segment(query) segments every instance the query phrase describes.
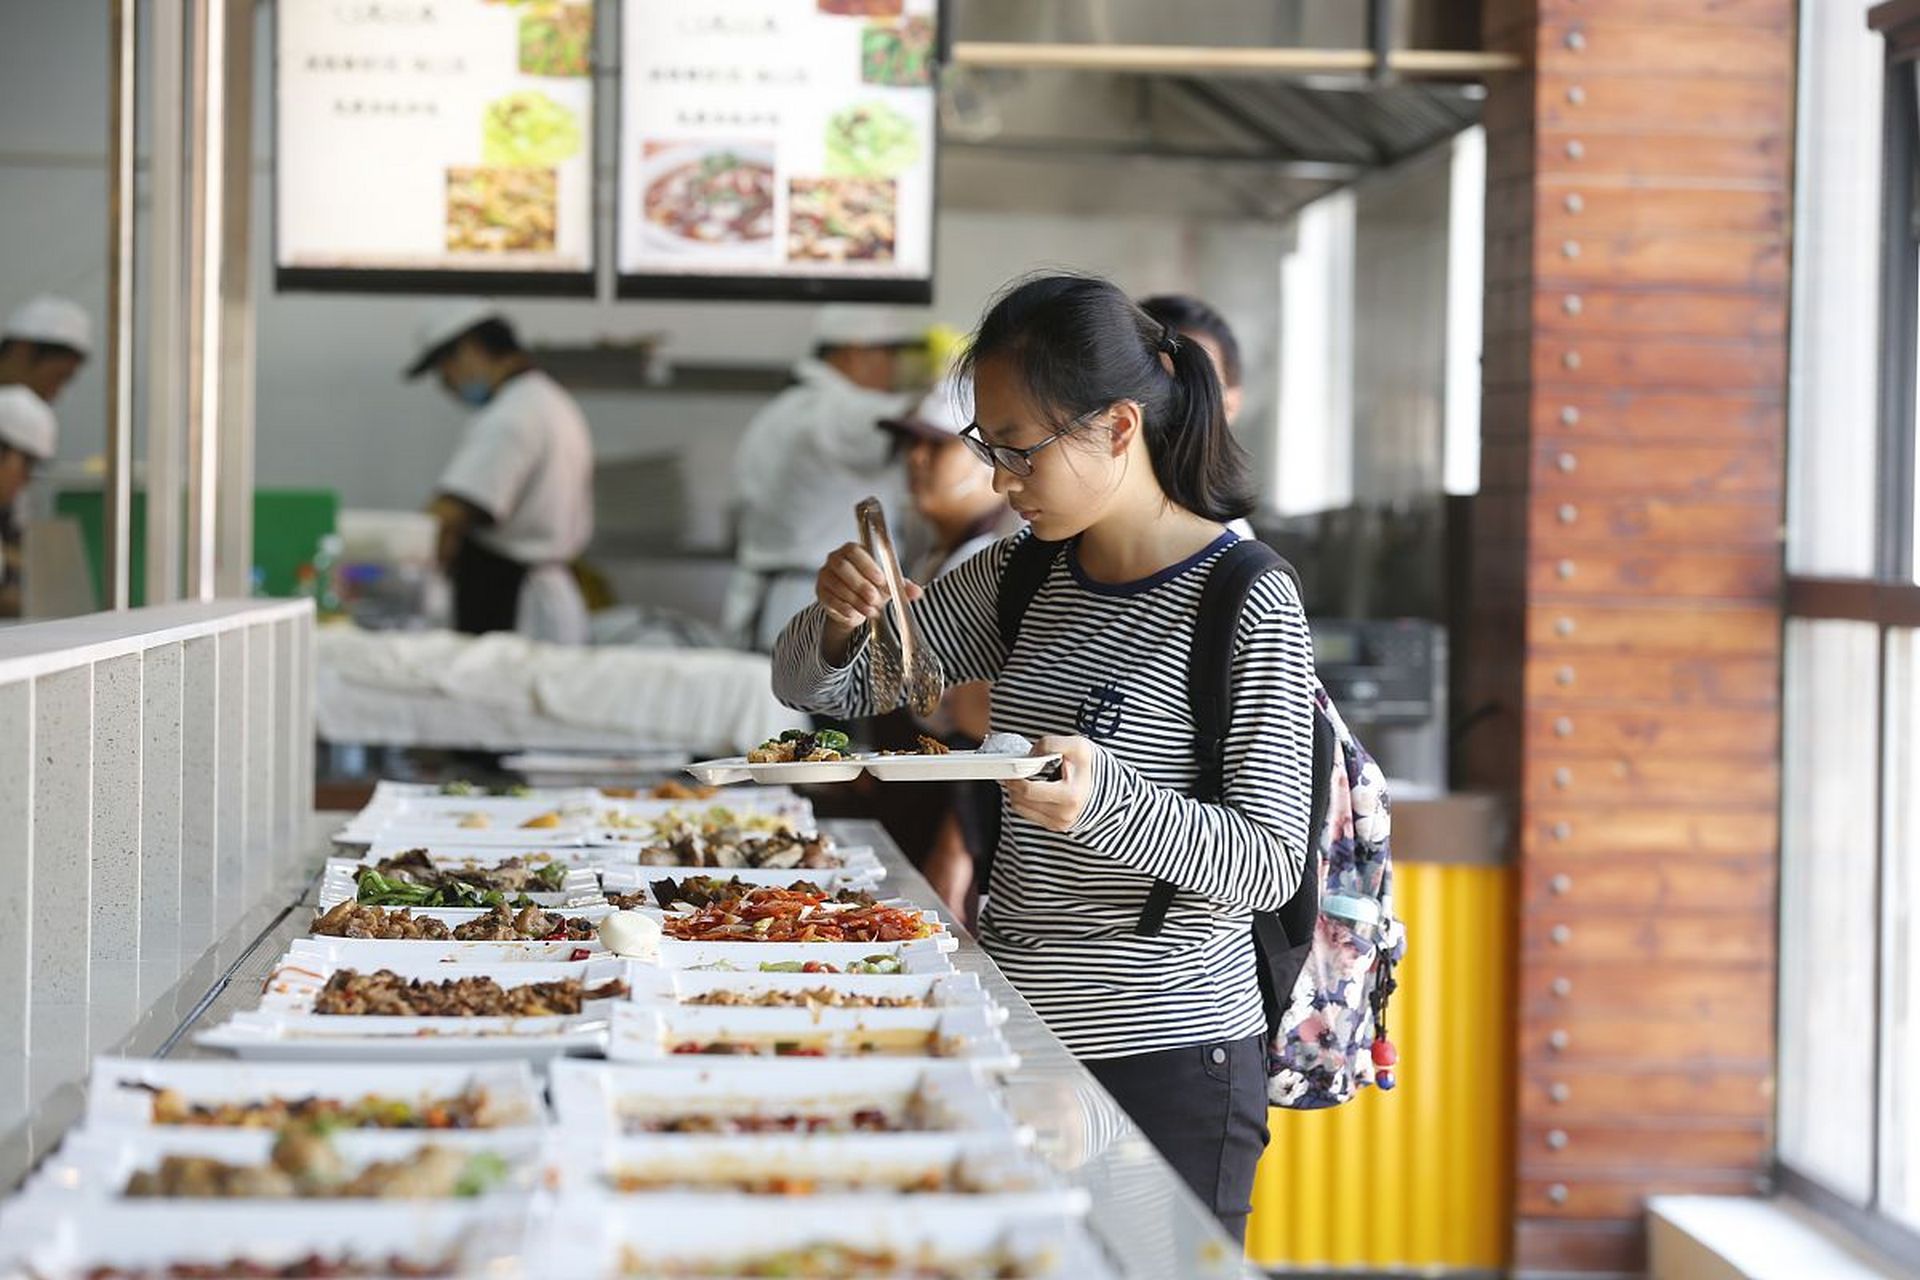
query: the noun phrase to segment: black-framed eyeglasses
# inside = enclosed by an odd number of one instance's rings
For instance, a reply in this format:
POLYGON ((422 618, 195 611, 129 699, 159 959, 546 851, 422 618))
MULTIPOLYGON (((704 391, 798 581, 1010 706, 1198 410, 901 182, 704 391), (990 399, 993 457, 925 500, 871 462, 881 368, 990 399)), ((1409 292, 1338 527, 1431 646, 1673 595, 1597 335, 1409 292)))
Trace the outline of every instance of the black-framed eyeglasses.
POLYGON ((1035 446, 1023 449, 1005 445, 995 445, 985 440, 977 422, 970 424, 961 431, 959 437, 980 461, 1017 477, 1029 477, 1033 471, 1032 457, 1083 425, 1106 409, 1102 408, 1076 418, 1035 446))

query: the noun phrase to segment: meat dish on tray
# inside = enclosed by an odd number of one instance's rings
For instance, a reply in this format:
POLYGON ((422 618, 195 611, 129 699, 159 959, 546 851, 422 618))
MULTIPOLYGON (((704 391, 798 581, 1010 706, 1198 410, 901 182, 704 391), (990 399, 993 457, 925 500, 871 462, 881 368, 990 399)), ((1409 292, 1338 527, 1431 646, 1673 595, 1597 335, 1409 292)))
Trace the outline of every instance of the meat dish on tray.
POLYGON ((558 860, 533 860, 516 856, 485 866, 475 863, 444 865, 435 863, 425 849, 414 849, 355 870, 356 900, 365 905, 428 908, 481 908, 532 905, 523 895, 533 892, 558 892, 564 890, 570 868, 558 860))
POLYGON ((85 1280, 363 1280, 433 1280, 456 1275, 459 1263, 455 1256, 426 1260, 397 1253, 381 1259, 347 1254, 330 1255, 312 1252, 288 1261, 265 1262, 241 1255, 215 1262, 183 1261, 157 1266, 129 1266, 105 1265, 90 1267, 83 1274, 85 1280))
POLYGON ((496 1153, 427 1145, 402 1158, 371 1162, 353 1171, 318 1125, 296 1125, 280 1129, 266 1164, 237 1164, 206 1155, 165 1155, 157 1167, 134 1172, 123 1191, 130 1198, 212 1198, 437 1199, 480 1196, 505 1184, 511 1172, 507 1162, 496 1153))
MULTIPOLYGON (((745 898, 763 886, 751 885, 735 877, 723 880, 718 877, 693 875, 676 879, 664 878, 650 882, 650 890, 659 906, 666 910, 682 905, 696 908, 745 898)), ((786 891, 841 903, 870 905, 877 901, 870 892, 860 889, 842 889, 830 894, 810 880, 798 879, 785 886, 786 891)))
POLYGON ((790 889, 758 888, 736 899, 711 902, 688 913, 669 915, 664 922, 665 937, 687 941, 800 942, 903 942, 932 936, 937 928, 919 910, 871 902, 840 902, 817 893, 796 892, 790 889))
POLYGON ((784 732, 776 739, 769 739, 747 754, 747 763, 759 764, 838 762, 846 759, 852 745, 846 733, 829 729, 810 731, 792 729, 784 732))
POLYGON ((349 968, 334 971, 314 999, 313 1012, 320 1015, 358 1016, 491 1017, 553 1017, 579 1014, 586 1001, 625 997, 629 991, 627 983, 616 978, 590 988, 577 978, 538 981, 505 988, 490 977, 471 976, 435 981, 407 978, 385 969, 366 974, 349 968))
POLYGON ((421 1130, 468 1130, 498 1127, 493 1100, 486 1088, 476 1085, 450 1096, 413 1099, 371 1093, 352 1099, 311 1096, 291 1098, 274 1097, 213 1103, 192 1101, 178 1089, 131 1081, 125 1085, 152 1093, 152 1121, 156 1126, 208 1128, 277 1129, 293 1124, 313 1124, 329 1129, 421 1130))
POLYGON ((418 941, 593 941, 597 936, 597 922, 587 918, 549 913, 536 906, 523 906, 516 911, 503 905, 490 907, 485 915, 450 927, 436 918, 413 915, 409 907, 391 910, 356 902, 344 902, 315 917, 310 930, 315 935, 362 939, 418 941))
POLYGON ((1044 1260, 1037 1265, 1010 1253, 997 1251, 976 1255, 942 1255, 931 1249, 898 1249, 882 1246, 861 1246, 831 1239, 812 1244, 709 1259, 659 1259, 628 1245, 622 1251, 622 1275, 687 1280, 780 1277, 786 1280, 975 1280, 1022 1280, 1051 1273, 1044 1260))
POLYGON ((640 866, 678 866, 721 869, 782 870, 790 869, 827 870, 843 866, 843 860, 833 852, 830 839, 817 833, 803 834, 787 826, 775 830, 755 833, 732 828, 709 832, 686 830, 641 848, 636 857, 640 866))
POLYGON ((928 1006, 928 998, 918 995, 873 995, 827 987, 814 987, 797 990, 779 989, 749 992, 724 989, 708 991, 686 997, 680 1002, 688 1005, 712 1007, 793 1008, 817 1009, 834 1008, 919 1008, 928 1006))

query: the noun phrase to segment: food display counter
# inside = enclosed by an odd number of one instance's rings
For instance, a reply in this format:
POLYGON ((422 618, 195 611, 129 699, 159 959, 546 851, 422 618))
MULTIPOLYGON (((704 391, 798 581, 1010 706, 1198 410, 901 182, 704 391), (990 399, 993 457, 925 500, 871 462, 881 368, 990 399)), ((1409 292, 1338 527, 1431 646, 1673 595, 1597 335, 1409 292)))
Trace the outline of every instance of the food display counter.
MULTIPOLYGON (((590 820, 537 832, 553 843, 505 910, 424 901, 411 908, 406 939, 315 935, 316 914, 427 894, 367 871, 423 835, 399 820, 349 827, 367 846, 309 845, 315 873, 262 913, 238 922, 233 942, 94 1066, 90 1087, 6 1145, 12 1171, 38 1163, 0 1214, 0 1261, 37 1260, 43 1274, 172 1275, 158 1262, 258 1255, 347 1261, 369 1275, 405 1258, 446 1258, 493 1275, 890 1274, 829 1251, 811 1258, 818 1270, 743 1271, 738 1258, 872 1242, 964 1260, 951 1274, 1223 1278, 1242 1274, 1241 1251, 982 952, 875 822, 826 822, 780 866, 739 872, 760 889, 817 876, 823 896, 865 888, 876 920, 911 920, 924 938, 877 932, 858 941, 726 942, 675 939, 696 908, 640 906, 656 879, 689 873, 647 865, 594 792, 590 820), (386 968, 437 991, 462 978, 520 1017, 456 1007, 370 1032, 392 990, 342 986, 338 973, 386 968), (720 1097, 782 1119, 776 1131, 647 1121, 720 1097), (342 1110, 312 1150, 290 1150, 286 1102, 342 1110), (717 1046, 789 1020, 796 1040, 708 1057, 717 1046), (802 1099, 862 1098, 849 1123, 814 1120, 802 1099), (895 954, 894 975, 863 985, 858 954, 895 954), (251 1129, 221 1109, 266 1098, 274 1113, 251 1129), (597 923, 617 911, 646 938, 636 948, 597 923), (821 988, 860 988, 851 1008, 820 1008, 821 988), (805 958, 834 958, 845 976, 791 973, 805 958), (977 1270, 981 1257, 1018 1261, 1032 1270, 977 1270), (55 1148, 51 1125, 80 1120, 55 1148), (497 938, 473 932, 487 918, 501 921, 497 938), (940 1121, 894 1123, 927 1107, 940 1121), (533 1050, 535 1024, 554 1031, 533 1050)), ((473 830, 469 867, 511 859, 508 830, 473 830)), ((814 827, 804 803, 781 816, 798 830, 814 827)))

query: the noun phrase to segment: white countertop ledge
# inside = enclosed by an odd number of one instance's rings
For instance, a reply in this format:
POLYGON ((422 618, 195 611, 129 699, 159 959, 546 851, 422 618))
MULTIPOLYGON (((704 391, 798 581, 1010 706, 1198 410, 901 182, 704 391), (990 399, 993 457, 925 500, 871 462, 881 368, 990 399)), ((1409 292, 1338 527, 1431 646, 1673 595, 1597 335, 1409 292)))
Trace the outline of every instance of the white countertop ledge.
POLYGON ((1896 1280, 1908 1273, 1881 1258, 1808 1207, 1790 1199, 1705 1196, 1659 1196, 1647 1201, 1651 1275, 1658 1280, 1896 1280))
POLYGON ((164 605, 0 628, 0 686, 164 645, 266 623, 304 617, 313 611, 310 599, 282 600, 236 599, 164 605))

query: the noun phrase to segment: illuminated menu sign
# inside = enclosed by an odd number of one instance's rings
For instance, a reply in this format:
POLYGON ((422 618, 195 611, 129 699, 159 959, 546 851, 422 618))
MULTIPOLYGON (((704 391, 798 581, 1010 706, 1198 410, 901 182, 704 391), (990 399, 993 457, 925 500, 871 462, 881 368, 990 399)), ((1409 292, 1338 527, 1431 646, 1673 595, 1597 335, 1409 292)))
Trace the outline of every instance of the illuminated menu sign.
POLYGON ((937 0, 625 0, 622 9, 617 255, 620 294, 630 297, 824 298, 924 302, 931 292, 936 124, 937 0))
POLYGON ((274 12, 277 31, 275 260, 280 288, 515 291, 589 295, 594 290, 592 0, 279 0, 274 12))

